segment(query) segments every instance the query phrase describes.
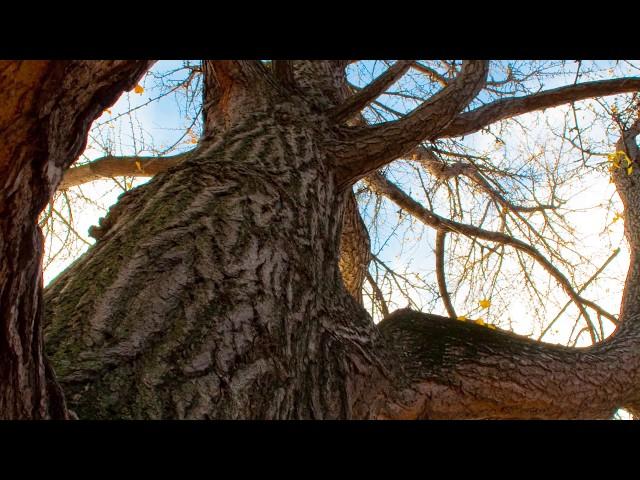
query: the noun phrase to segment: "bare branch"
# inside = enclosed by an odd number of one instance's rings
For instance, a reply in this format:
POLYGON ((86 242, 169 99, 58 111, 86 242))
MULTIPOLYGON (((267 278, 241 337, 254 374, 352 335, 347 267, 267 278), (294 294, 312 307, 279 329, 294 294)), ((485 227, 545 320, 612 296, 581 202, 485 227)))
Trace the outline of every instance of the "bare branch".
POLYGON ((436 272, 440 294, 448 314, 453 319, 457 318, 455 310, 452 304, 450 296, 447 290, 446 279, 444 265, 445 239, 446 235, 446 231, 442 230, 438 230, 436 234, 436 245, 435 249, 436 261, 436 272))
POLYGON ((383 317, 385 317, 389 315, 388 307, 383 294, 379 287, 368 271, 366 273, 366 278, 370 285, 374 293, 374 297, 378 300, 383 317))
POLYGON ((416 61, 413 63, 412 67, 418 71, 424 74, 441 85, 446 87, 450 81, 435 70, 420 63, 416 61))
POLYGON ((589 98, 631 92, 640 90, 640 77, 631 77, 618 79, 588 82, 562 87, 522 97, 501 99, 460 115, 443 130, 438 134, 438 138, 457 137, 473 133, 495 122, 519 115, 589 98))
MULTIPOLYGON (((579 294, 583 292, 605 269, 610 262, 619 254, 621 248, 616 248, 613 252, 598 270, 578 289, 577 293, 579 294)), ((571 301, 568 301, 563 307, 554 318, 546 327, 541 333, 539 337, 538 336, 538 341, 542 340, 543 338, 548 332, 566 309, 570 305, 571 301)))
POLYGON ((403 118, 378 125, 366 127, 344 127, 344 140, 337 143, 332 147, 340 185, 344 188, 377 169, 383 165, 396 159, 414 148, 425 139, 438 137, 461 110, 465 108, 484 86, 488 70, 488 61, 465 61, 461 72, 452 83, 427 100, 419 107, 403 118))
POLYGON ((120 157, 108 156, 102 157, 89 163, 66 170, 59 186, 59 190, 65 190, 86 183, 97 180, 121 176, 142 177, 150 177, 155 175, 160 172, 180 163, 190 156, 193 151, 169 157, 156 157, 124 156, 120 157))
POLYGON ((329 116, 337 123, 341 123, 350 119, 358 113, 400 78, 412 65, 414 61, 398 61, 368 85, 329 112, 329 116))
POLYGON ((474 226, 453 221, 439 216, 428 210, 379 173, 366 177, 367 184, 376 192, 383 195, 426 224, 436 229, 458 233, 473 238, 480 238, 502 244, 508 245, 531 256, 561 285, 567 294, 574 302, 587 322, 595 332, 594 326, 585 308, 586 305, 616 324, 618 322, 616 318, 593 302, 583 298, 575 292, 569 280, 543 255, 533 246, 511 236, 498 232, 485 230, 474 226))
POLYGON ((418 147, 410 154, 410 158, 419 162, 424 166, 426 170, 439 180, 444 181, 456 176, 463 175, 467 177, 483 190, 494 200, 502 206, 512 211, 519 212, 532 212, 557 208, 552 205, 540 205, 528 207, 516 205, 508 200, 499 192, 483 177, 478 168, 474 164, 470 163, 457 162, 452 164, 448 164, 443 160, 436 156, 433 150, 422 147, 418 147))

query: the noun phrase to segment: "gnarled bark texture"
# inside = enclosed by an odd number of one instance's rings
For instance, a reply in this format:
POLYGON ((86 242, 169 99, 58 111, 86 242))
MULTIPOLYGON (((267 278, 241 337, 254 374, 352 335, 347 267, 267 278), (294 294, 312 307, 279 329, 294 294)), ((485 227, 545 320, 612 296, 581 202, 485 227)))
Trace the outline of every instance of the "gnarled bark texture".
MULTIPOLYGON (((343 418, 371 416, 384 396, 384 388, 374 391, 365 387, 369 383, 383 384, 386 372, 375 350, 382 348, 382 338, 366 314, 343 287, 337 260, 345 192, 339 192, 323 143, 329 134, 325 122, 304 103, 275 96, 261 76, 251 76, 256 102, 247 108, 249 86, 237 85, 207 113, 217 133, 180 165, 158 175, 145 185, 125 195, 109 213, 96 245, 48 289, 47 344, 73 409, 84 418, 343 418)), ((237 69, 251 75, 252 65, 217 66, 216 77, 226 78, 237 69)))

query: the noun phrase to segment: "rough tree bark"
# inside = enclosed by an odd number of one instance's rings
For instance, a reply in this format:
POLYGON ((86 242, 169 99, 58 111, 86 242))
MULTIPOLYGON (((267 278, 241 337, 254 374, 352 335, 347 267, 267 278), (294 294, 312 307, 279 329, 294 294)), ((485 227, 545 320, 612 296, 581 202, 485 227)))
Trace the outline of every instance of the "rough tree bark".
POLYGON ((42 328, 42 261, 43 247, 40 229, 37 224, 39 214, 55 191, 64 171, 77 157, 85 146, 88 129, 92 121, 107 107, 114 103, 123 91, 132 88, 151 62, 129 61, 85 62, 81 61, 32 61, 20 62, 2 61, 0 65, 0 91, 4 92, 0 112, 0 297, 0 419, 67 418, 67 413, 63 397, 52 370, 43 357, 42 328))
POLYGON ((314 70, 303 101, 289 94, 254 62, 206 63, 207 87, 222 90, 208 103, 207 130, 197 151, 185 161, 124 196, 94 233, 101 238, 85 256, 57 279, 47 291, 48 315, 47 344, 73 409, 86 418, 344 418, 373 416, 385 396, 388 372, 381 360, 382 338, 363 309, 345 290, 338 268, 340 221, 349 190, 338 190, 325 144, 333 134, 321 112, 330 104, 309 102, 308 98, 328 99, 321 92, 329 86, 316 83, 341 81, 335 62, 301 62, 300 69, 314 70), (370 382, 382 388, 368 389, 370 382))
MULTIPOLYGON (((197 149, 185 160, 156 175, 150 182, 124 195, 95 230, 96 244, 51 284, 46 293, 46 346, 72 408, 83 418, 608 418, 617 407, 638 408, 640 367, 637 245, 639 203, 636 183, 638 174, 613 177, 619 190, 626 192, 628 236, 634 252, 618 331, 606 341, 584 350, 550 345, 456 320, 404 310, 391 314, 377 327, 348 291, 339 273, 339 256, 343 213, 348 207, 352 183, 415 148, 421 140, 478 128, 478 123, 513 110, 518 113, 585 95, 582 87, 553 95, 501 104, 486 116, 461 113, 486 82, 487 62, 467 61, 457 78, 404 119, 374 127, 336 124, 332 115, 347 119, 344 61, 283 62, 269 71, 259 62, 205 61, 205 134, 197 149)), ((628 82, 614 88, 638 89, 628 82)))

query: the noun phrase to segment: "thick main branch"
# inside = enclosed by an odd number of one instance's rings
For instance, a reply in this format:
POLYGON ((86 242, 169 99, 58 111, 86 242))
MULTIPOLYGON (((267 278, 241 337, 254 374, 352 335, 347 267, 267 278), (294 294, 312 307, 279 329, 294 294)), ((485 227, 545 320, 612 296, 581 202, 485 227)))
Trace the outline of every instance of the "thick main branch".
POLYGON ((385 72, 364 88, 357 93, 348 98, 344 103, 334 108, 329 115, 335 122, 340 123, 346 121, 355 116, 372 101, 380 95, 412 67, 413 61, 398 61, 385 72))
POLYGON ((153 62, 130 60, 124 61, 0 61, 0 91, 3 101, 0 107, 0 263, 0 391, 0 419, 68 418, 64 399, 43 353, 42 328, 43 316, 42 293, 42 270, 43 241, 37 222, 38 216, 56 189, 65 169, 76 160, 86 144, 87 132, 92 122, 125 91, 132 89, 153 62))
POLYGON ((508 332, 404 309, 394 312, 378 325, 400 362, 406 384, 398 389, 397 397, 380 416, 384 418, 407 419, 609 419, 617 408, 627 405, 635 397, 631 392, 637 384, 640 372, 637 348, 621 344, 612 339, 585 349, 567 347, 542 343, 508 332))
POLYGON ((423 140, 437 137, 449 124, 471 101, 484 86, 488 70, 488 61, 468 61, 463 64, 462 71, 455 80, 412 112, 401 119, 374 126, 352 128, 345 131, 343 140, 332 147, 339 183, 343 186, 351 185, 359 179, 401 156, 417 146, 423 140))
POLYGON ((636 77, 588 82, 553 89, 534 94, 521 97, 500 99, 466 113, 461 114, 439 133, 439 138, 452 137, 458 137, 476 132, 489 125, 502 120, 534 111, 550 108, 577 101, 595 97, 632 92, 640 90, 640 78, 636 77))

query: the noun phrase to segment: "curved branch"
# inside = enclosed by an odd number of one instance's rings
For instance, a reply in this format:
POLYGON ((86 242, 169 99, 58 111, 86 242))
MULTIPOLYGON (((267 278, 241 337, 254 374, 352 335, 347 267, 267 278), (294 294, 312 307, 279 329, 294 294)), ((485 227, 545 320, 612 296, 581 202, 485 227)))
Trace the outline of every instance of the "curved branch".
POLYGON ((463 175, 467 177, 479 187, 486 192, 489 196, 503 207, 515 212, 533 212, 557 208, 556 206, 550 205, 541 205, 529 207, 517 205, 508 200, 489 183, 483 176, 476 165, 469 163, 457 162, 452 164, 448 164, 437 156, 430 148, 418 147, 411 154, 410 158, 417 161, 430 173, 440 181, 445 181, 452 177, 463 175))
POLYGON ((498 100, 466 113, 461 114, 439 133, 438 138, 457 137, 473 133, 497 121, 538 110, 555 107, 567 103, 595 97, 631 92, 640 90, 640 77, 635 77, 588 82, 557 88, 526 96, 498 100))
POLYGON ((440 294, 448 314, 451 318, 456 319, 457 315, 454 308, 448 291, 447 290, 444 262, 445 244, 446 231, 442 230, 438 230, 436 234, 436 245, 435 249, 436 261, 436 273, 440 294))
POLYGON ((330 111, 329 116, 334 122, 339 123, 345 122, 358 113, 394 83, 411 68, 413 61, 398 61, 368 85, 349 98, 343 103, 330 111))
POLYGON ((0 61, 0 68, 0 130, 3 134, 0 138, 0 332, 0 419, 17 419, 68 418, 63 396, 44 354, 42 331, 43 316, 42 287, 42 269, 43 241, 37 218, 55 191, 66 169, 76 160, 86 144, 87 133, 93 121, 124 92, 134 87, 153 62, 134 60, 110 60, 106 61, 0 61))
POLYGON ((637 326, 632 325, 631 318, 640 318, 640 281, 640 258, 638 254, 638 248, 640 244, 640 198, 638 186, 640 171, 640 152, 635 138, 640 134, 640 112, 638 112, 638 118, 631 126, 623 131, 616 145, 616 151, 624 151, 632 163, 623 167, 634 166, 631 171, 626 168, 614 168, 611 178, 621 199, 624 206, 624 224, 625 234, 630 246, 630 263, 623 295, 620 315, 624 320, 622 324, 623 328, 627 327, 636 328, 640 325, 640 320, 636 320, 637 326))
POLYGON ((443 317, 404 309, 392 313, 377 325, 401 365, 405 383, 398 388, 395 399, 379 417, 397 419, 581 419, 609 419, 615 410, 638 400, 636 393, 640 374, 640 356, 636 345, 623 345, 612 338, 588 348, 573 348, 543 343, 505 331, 491 329, 468 322, 459 322, 443 317))
POLYGON ((424 223, 436 229, 458 233, 474 238, 480 238, 502 244, 508 245, 527 254, 536 260, 563 288, 567 294, 574 302, 589 325, 595 333, 596 329, 584 306, 588 306, 617 325, 618 320, 596 304, 582 297, 576 293, 568 279, 543 255, 534 247, 520 240, 503 233, 485 230, 477 227, 457 222, 441 217, 426 209, 395 185, 380 174, 376 173, 367 177, 366 181, 373 190, 389 199, 424 223))
POLYGON ((435 70, 416 61, 413 63, 412 67, 416 70, 428 76, 431 80, 435 81, 444 87, 449 84, 449 80, 443 76, 435 70))
POLYGON ((339 184, 344 188, 416 147, 422 141, 439 136, 461 110, 465 108, 483 87, 486 81, 488 66, 488 61, 465 61, 461 72, 452 83, 427 100, 419 107, 403 118, 374 126, 343 128, 344 137, 341 142, 337 142, 332 147, 339 184))

